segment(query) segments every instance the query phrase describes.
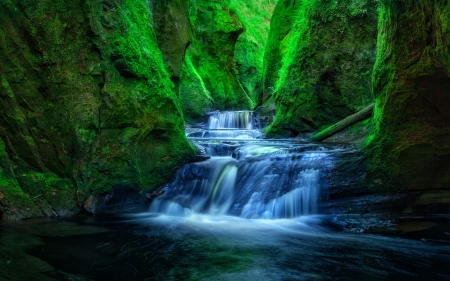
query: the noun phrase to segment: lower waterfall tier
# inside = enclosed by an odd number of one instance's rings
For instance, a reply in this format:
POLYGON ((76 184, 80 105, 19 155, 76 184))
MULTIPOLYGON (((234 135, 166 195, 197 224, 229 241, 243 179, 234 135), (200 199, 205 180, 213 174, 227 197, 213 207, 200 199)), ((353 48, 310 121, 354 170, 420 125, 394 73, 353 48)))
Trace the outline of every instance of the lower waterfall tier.
POLYGON ((333 152, 339 152, 343 150, 334 146, 333 150, 315 145, 297 145, 286 143, 263 142, 240 145, 239 143, 215 143, 202 143, 212 158, 205 161, 185 165, 178 173, 174 182, 164 188, 165 194, 156 198, 152 203, 150 210, 152 212, 178 216, 187 216, 198 213, 213 215, 226 215, 239 216, 245 218, 258 218, 271 219, 290 218, 317 213, 320 200, 320 188, 328 183, 322 169, 331 169, 333 152))

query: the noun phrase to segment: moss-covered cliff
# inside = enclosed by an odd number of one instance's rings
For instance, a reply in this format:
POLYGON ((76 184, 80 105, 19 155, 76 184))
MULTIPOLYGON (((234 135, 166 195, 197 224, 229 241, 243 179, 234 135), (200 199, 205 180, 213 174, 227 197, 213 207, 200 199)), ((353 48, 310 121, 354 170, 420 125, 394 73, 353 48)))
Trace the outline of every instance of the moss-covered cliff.
POLYGON ((292 27, 296 20, 298 9, 301 5, 302 1, 280 1, 275 7, 270 23, 270 30, 265 48, 263 61, 262 80, 262 90, 258 98, 258 105, 264 104, 267 100, 271 98, 277 82, 279 78, 279 72, 283 64, 283 56, 285 55, 288 45, 289 40, 292 35, 291 31, 292 27))
POLYGON ((205 111, 212 108, 224 110, 229 109, 250 109, 254 107, 259 93, 261 89, 260 85, 264 47, 268 32, 270 18, 276 0, 253 0, 239 1, 235 0, 217 1, 206 1, 202 0, 190 1, 165 0, 151 3, 158 44, 163 54, 164 61, 172 80, 177 87, 186 121, 190 123, 204 120, 205 111))
POLYGON ((430 0, 420 1, 392 1, 382 0, 380 4, 380 10, 377 59, 373 74, 374 94, 376 98, 374 115, 375 123, 374 129, 367 141, 367 150, 369 157, 369 184, 376 190, 407 190, 450 189, 450 17, 450 2, 430 0))
POLYGON ((316 0, 312 1, 282 1, 278 2, 271 24, 271 34, 266 48, 264 87, 266 95, 261 100, 265 100, 271 93, 270 89, 277 79, 274 96, 277 107, 277 117, 268 130, 269 135, 295 135, 301 132, 308 132, 316 130, 326 125, 332 124, 364 107, 372 101, 371 86, 371 73, 375 59, 377 19, 377 5, 375 0, 359 1, 331 1, 316 0), (282 64, 278 74, 281 58, 282 64))
POLYGON ((234 13, 230 9, 227 1, 216 0, 212 1, 198 0, 191 2, 191 6, 189 12, 190 22, 193 29, 194 37, 193 41, 187 50, 186 58, 190 61, 195 70, 202 79, 206 89, 210 92, 214 102, 214 107, 218 109, 248 109, 252 107, 252 101, 244 90, 239 82, 235 72, 235 68, 234 55, 236 42, 239 36, 243 31, 243 26, 234 13))
POLYGON ((81 207, 94 211, 89 203, 97 196, 123 185, 131 186, 137 190, 150 189, 168 180, 178 165, 194 152, 184 136, 184 128, 180 104, 163 63, 162 55, 158 47, 150 10, 146 0, 35 1, 29 0, 0 2, 0 199, 2 216, 14 219, 34 216, 75 214, 81 207))
POLYGON ((192 43, 192 30, 189 17, 190 2, 185 0, 161 0, 159 1, 148 1, 152 12, 153 23, 153 27, 155 31, 159 48, 162 53, 166 68, 168 71, 172 81, 174 82, 177 92, 182 73, 182 65, 184 60, 187 47, 192 43))
POLYGON ((258 98, 262 92, 261 82, 263 69, 263 62, 265 46, 269 35, 270 22, 277 0, 249 0, 245 1, 239 0, 230 0, 230 8, 237 16, 244 28, 244 32, 239 36, 236 43, 235 58, 236 71, 240 82, 242 86, 252 101, 254 106, 258 103, 258 98))

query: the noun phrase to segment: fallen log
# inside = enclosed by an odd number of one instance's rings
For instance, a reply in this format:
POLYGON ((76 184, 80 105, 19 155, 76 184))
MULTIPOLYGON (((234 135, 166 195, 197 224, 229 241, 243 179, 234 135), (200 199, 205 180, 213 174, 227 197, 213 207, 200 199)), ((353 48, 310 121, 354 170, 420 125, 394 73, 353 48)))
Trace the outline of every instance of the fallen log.
POLYGON ((373 111, 374 105, 373 103, 361 110, 330 126, 309 138, 312 141, 319 142, 324 140, 339 132, 340 132, 349 127, 361 121, 363 121, 371 117, 373 111))

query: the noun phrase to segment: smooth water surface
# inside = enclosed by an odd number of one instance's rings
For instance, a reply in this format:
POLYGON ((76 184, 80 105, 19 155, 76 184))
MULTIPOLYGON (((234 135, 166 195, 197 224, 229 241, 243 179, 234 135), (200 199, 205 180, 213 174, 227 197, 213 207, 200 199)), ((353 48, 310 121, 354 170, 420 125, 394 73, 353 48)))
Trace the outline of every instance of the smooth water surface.
MULTIPOLYGON (((0 241, 2 270, 0 274, 0 280, 450 280, 450 246, 450 225, 448 221, 442 224, 430 223, 422 231, 419 227, 408 233, 411 239, 350 232, 340 227, 336 218, 323 216, 309 216, 286 220, 243 219, 238 217, 198 215, 186 217, 156 216, 145 213, 119 218, 102 219, 82 218, 74 222, 60 221, 43 221, 3 224, 0 233, 0 241), (441 236, 426 237, 427 231, 441 236)), ((353 222, 359 221, 362 226, 366 222, 357 218, 353 222)))

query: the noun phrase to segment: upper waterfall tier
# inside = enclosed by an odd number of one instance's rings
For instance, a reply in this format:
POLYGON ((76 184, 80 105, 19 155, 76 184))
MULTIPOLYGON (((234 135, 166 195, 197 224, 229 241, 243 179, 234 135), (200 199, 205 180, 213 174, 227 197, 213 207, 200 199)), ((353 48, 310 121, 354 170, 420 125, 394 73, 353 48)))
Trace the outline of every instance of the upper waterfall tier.
POLYGON ((208 122, 206 126, 207 129, 247 129, 249 130, 256 129, 256 122, 252 111, 229 111, 221 112, 217 111, 209 116, 208 122))

